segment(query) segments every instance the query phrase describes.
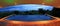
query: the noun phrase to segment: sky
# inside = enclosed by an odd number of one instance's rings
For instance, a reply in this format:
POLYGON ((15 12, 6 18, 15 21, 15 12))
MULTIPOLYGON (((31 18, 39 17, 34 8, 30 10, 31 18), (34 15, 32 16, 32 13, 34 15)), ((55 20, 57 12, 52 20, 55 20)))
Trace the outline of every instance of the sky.
POLYGON ((0 10, 1 12, 1 10, 4 11, 16 11, 14 10, 23 11, 28 11, 33 10, 37 10, 41 8, 44 10, 49 10, 50 12, 53 8, 53 6, 42 5, 36 4, 21 4, 23 5, 19 5, 6 7, 0 10))

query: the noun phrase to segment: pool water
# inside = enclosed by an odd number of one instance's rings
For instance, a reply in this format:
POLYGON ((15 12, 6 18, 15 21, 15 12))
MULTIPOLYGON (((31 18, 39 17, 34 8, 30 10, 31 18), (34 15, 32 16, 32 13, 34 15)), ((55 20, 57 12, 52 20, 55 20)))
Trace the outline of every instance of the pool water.
POLYGON ((49 16, 45 15, 14 15, 9 17, 8 16, 7 20, 11 20, 22 21, 37 21, 45 20, 49 20, 53 19, 49 16))

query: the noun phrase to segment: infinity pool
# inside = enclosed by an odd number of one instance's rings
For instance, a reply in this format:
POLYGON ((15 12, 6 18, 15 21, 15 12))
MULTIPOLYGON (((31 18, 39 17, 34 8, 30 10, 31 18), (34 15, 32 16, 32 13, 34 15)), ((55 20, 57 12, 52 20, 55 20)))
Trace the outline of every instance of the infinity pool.
POLYGON ((7 20, 11 20, 22 21, 38 21, 45 20, 49 20, 54 19, 49 16, 45 15, 14 15, 9 17, 8 16, 7 20))

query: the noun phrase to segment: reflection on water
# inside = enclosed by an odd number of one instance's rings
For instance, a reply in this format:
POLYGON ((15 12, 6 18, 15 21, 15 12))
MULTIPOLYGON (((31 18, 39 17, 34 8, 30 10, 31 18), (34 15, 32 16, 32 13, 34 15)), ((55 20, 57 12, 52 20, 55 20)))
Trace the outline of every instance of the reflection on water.
POLYGON ((12 20, 23 21, 36 21, 45 20, 49 20, 53 19, 49 16, 45 15, 14 15, 9 17, 8 16, 7 20, 12 20))

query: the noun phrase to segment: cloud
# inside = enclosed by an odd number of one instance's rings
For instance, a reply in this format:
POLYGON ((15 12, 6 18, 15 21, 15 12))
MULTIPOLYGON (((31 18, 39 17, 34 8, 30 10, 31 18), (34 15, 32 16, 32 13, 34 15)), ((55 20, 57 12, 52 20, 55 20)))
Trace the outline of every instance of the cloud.
POLYGON ((9 11, 7 10, 12 11, 16 11, 14 10, 23 11, 28 11, 33 10, 37 10, 41 8, 44 10, 50 10, 50 12, 53 8, 53 6, 48 6, 44 5, 32 4, 21 4, 23 5, 19 5, 6 7, 3 9, 1 10, 4 11, 9 11))

